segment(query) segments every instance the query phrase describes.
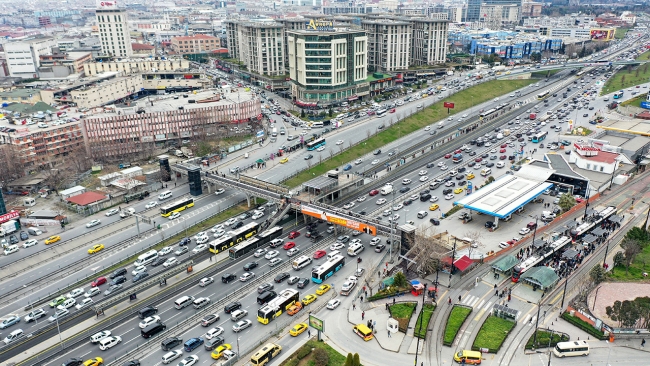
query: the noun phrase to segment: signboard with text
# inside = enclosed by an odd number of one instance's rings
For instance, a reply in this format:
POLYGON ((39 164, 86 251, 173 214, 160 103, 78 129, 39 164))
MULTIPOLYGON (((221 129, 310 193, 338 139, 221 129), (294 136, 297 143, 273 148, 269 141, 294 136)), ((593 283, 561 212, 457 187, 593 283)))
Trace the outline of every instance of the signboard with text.
POLYGON ((3 223, 15 218, 20 217, 19 212, 15 211, 12 211, 0 216, 0 223, 3 223))
POLYGON ((452 102, 444 102, 443 105, 444 108, 449 108, 453 109, 454 107, 454 103, 452 102))
POLYGON ((98 1, 96 2, 97 6, 97 8, 102 9, 112 9, 117 8, 117 1, 115 0, 111 0, 105 1, 98 1))
POLYGON ((309 325, 319 331, 323 332, 324 330, 324 324, 323 320, 320 319, 310 313, 309 316, 309 325))
POLYGON ((341 217, 331 213, 327 213, 317 208, 309 206, 303 205, 302 204, 301 209, 302 213, 316 218, 355 230, 375 236, 377 235, 377 230, 375 226, 369 225, 356 221, 341 217))

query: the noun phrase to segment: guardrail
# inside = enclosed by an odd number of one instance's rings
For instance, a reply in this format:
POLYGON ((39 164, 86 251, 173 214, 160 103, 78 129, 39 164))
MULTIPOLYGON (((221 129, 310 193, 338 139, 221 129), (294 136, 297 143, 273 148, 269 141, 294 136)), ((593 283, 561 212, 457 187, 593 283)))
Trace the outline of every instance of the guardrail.
MULTIPOLYGON (((227 304, 237 300, 243 295, 249 294, 251 288, 254 288, 267 281, 274 273, 286 271, 290 268, 290 260, 275 267, 268 272, 258 277, 254 280, 223 298, 217 302, 215 302, 199 311, 196 315, 188 318, 158 335, 149 339, 144 347, 133 350, 114 360, 105 364, 110 365, 121 365, 129 360, 143 357, 150 352, 149 346, 158 346, 161 340, 169 337, 169 334, 182 334, 190 327, 196 324, 207 314, 218 312, 227 304)), ((335 238, 330 237, 313 244, 307 250, 311 250, 318 246, 326 245, 335 241, 335 238)))

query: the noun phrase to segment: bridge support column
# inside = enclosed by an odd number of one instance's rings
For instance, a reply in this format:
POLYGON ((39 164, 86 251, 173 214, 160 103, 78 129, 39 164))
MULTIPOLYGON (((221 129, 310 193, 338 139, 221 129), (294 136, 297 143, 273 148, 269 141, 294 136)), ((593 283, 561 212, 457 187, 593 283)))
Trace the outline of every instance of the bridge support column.
POLYGON ((207 189, 209 194, 213 193, 213 184, 206 180, 205 182, 207 183, 206 186, 207 189))
POLYGON ((251 207, 250 200, 250 195, 248 194, 246 194, 247 206, 249 208, 251 207))

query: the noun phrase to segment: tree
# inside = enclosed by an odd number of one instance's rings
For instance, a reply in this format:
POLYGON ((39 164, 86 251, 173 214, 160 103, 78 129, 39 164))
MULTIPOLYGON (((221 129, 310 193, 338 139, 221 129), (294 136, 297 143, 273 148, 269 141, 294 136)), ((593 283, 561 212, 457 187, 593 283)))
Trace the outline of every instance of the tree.
POLYGON ((352 366, 354 361, 353 360, 353 355, 350 353, 349 352, 346 358, 346 362, 345 360, 344 366, 352 366))
POLYGON ((313 357, 316 366, 325 366, 327 365, 329 361, 329 357, 328 352, 321 348, 316 348, 313 353, 313 357))
POLYGON ((621 244, 621 246, 624 250, 624 263, 626 267, 626 274, 628 274, 630 265, 641 251, 641 246, 637 240, 629 239, 624 239, 621 244))
POLYGON ((635 69, 635 77, 638 78, 639 76, 639 71, 640 71, 638 67, 636 68, 635 69))
POLYGON ((565 212, 569 210, 574 206, 576 205, 576 201, 574 197, 571 195, 567 193, 561 195, 558 204, 559 207, 565 212))
POLYGON ((397 272, 394 277, 394 285, 398 287, 406 287, 407 285, 407 280, 405 275, 401 272, 397 272))
POLYGON ((465 237, 466 237, 472 240, 472 243, 467 247, 469 259, 470 257, 471 259, 471 255, 474 249, 474 248, 483 247, 484 245, 482 244, 483 232, 478 230, 472 230, 465 233, 465 237))
POLYGON ((436 226, 432 226, 426 230, 419 229, 416 233, 414 242, 408 254, 411 259, 418 264, 418 271, 423 272, 425 276, 435 272, 441 268, 441 259, 446 255, 444 254, 448 251, 436 237, 436 226))
POLYGON ((624 259, 624 255, 622 251, 620 251, 616 253, 613 258, 613 262, 614 266, 616 266, 623 265, 624 259))
POLYGON ((622 75, 621 78, 621 83, 624 87, 625 83, 625 79, 626 81, 625 75, 622 75))
POLYGON ((301 109, 300 117, 304 119, 305 117, 305 113, 304 109, 301 109))
POLYGON ((606 313, 613 321, 617 321, 619 323, 619 327, 632 327, 636 324, 639 319, 639 308, 635 302, 626 300, 622 302, 617 300, 612 306, 606 307, 606 313))
POLYGON ((589 273, 590 277, 596 285, 602 282, 606 279, 606 273, 604 269, 601 265, 596 265, 591 269, 589 273))
POLYGON ((361 366, 360 357, 358 353, 355 353, 353 357, 353 366, 361 366))
POLYGON ((328 116, 331 117, 333 117, 333 109, 331 108, 329 108, 328 112, 328 116))
POLYGON ((650 241, 650 236, 647 231, 646 231, 641 228, 636 226, 632 228, 625 234, 625 239, 634 240, 636 240, 644 246, 648 244, 644 242, 650 241))

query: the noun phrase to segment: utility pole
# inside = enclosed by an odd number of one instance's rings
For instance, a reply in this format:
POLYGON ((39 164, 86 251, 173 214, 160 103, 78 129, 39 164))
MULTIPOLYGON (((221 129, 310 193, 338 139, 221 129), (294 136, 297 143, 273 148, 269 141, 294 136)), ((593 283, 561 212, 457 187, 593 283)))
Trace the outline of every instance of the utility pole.
POLYGON ((451 259, 451 265, 449 277, 449 286, 447 287, 451 288, 452 277, 454 265, 454 261, 456 248, 456 238, 454 238, 454 244, 451 259))
MULTIPOLYGON (((421 308, 419 316, 420 320, 419 328, 418 329, 418 333, 421 333, 421 331, 423 320, 423 310, 424 310, 426 291, 427 285, 425 282, 423 290, 423 295, 422 299, 423 299, 421 308)), ((417 366, 417 364, 419 348, 420 339, 416 337, 417 341, 416 346, 415 358, 414 365, 417 366)))

